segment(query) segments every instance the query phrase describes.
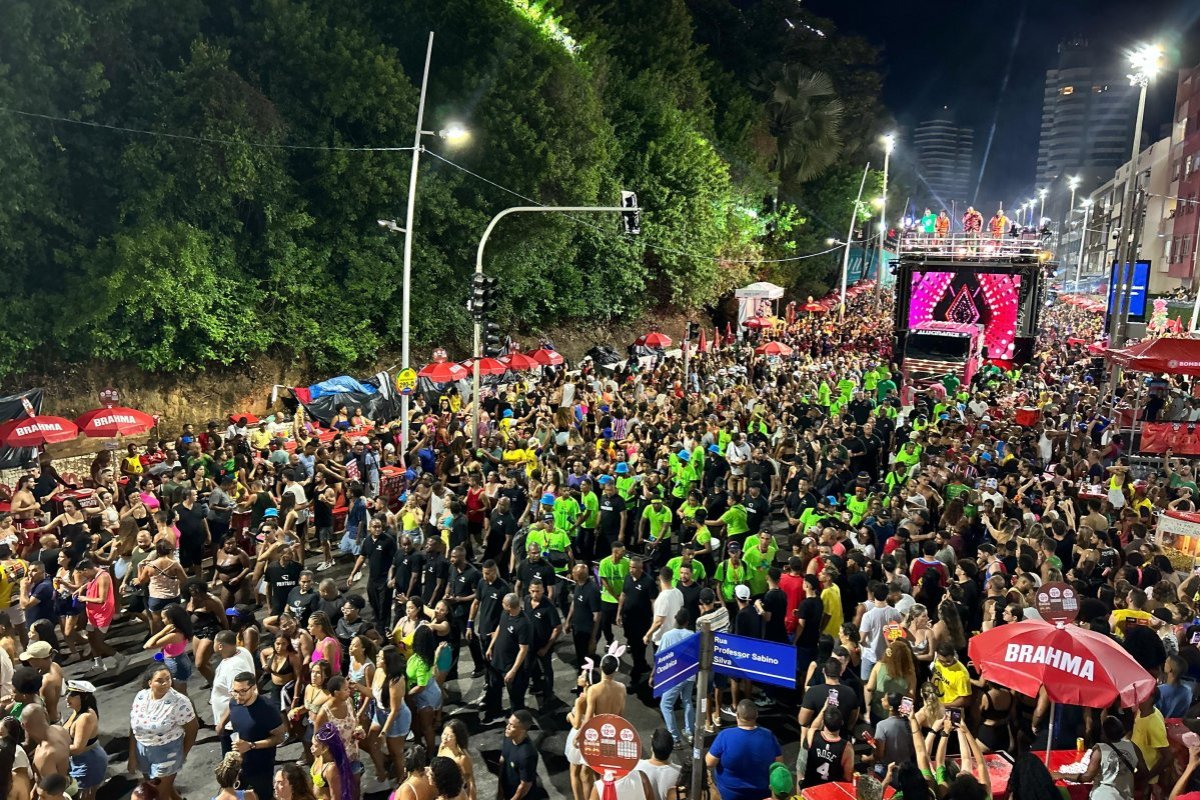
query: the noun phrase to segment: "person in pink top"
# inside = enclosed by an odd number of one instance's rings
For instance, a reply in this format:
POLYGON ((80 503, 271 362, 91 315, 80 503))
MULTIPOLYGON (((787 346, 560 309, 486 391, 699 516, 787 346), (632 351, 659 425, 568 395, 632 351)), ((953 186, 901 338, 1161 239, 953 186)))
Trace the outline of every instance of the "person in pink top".
POLYGON ((122 671, 126 663, 126 659, 112 648, 106 641, 106 634, 114 618, 116 607, 116 597, 112 579, 107 571, 99 570, 92 561, 85 559, 78 564, 77 570, 82 578, 82 584, 76 592, 78 600, 84 605, 87 622, 87 636, 92 651, 94 671, 103 671, 107 669, 104 665, 103 658, 112 656, 117 672, 122 671))
POLYGON ((175 690, 186 695, 186 684, 194 669, 194 663, 188 648, 193 635, 193 628, 191 616, 183 605, 176 601, 165 607, 162 612, 164 627, 148 639, 142 647, 146 650, 160 649, 161 660, 172 676, 175 690))

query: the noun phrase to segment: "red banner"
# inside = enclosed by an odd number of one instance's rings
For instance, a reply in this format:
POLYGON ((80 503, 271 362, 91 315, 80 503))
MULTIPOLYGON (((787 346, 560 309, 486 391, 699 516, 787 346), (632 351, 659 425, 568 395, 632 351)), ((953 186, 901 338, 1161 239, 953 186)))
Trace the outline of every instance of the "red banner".
POLYGON ((1145 454, 1163 454, 1169 449, 1173 454, 1183 456, 1200 456, 1200 423, 1178 422, 1147 422, 1142 427, 1139 452, 1145 454))

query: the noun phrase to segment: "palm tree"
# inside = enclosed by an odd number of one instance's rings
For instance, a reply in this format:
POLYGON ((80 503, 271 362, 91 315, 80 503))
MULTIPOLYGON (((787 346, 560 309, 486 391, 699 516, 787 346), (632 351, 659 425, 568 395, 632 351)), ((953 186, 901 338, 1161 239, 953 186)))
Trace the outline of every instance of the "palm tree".
POLYGON ((772 168, 778 172, 780 184, 785 187, 792 187, 816 177, 835 163, 842 148, 841 128, 844 106, 835 94, 831 78, 823 72, 811 71, 799 64, 774 64, 758 76, 751 86, 765 97, 765 108, 769 133, 775 140, 776 147, 772 168))

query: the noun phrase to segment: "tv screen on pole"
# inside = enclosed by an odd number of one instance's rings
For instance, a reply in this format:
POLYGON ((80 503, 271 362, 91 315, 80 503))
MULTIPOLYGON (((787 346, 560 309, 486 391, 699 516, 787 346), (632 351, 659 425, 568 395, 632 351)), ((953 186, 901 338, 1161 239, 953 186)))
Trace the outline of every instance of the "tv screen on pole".
POLYGON ((909 330, 917 330, 932 322, 979 324, 984 328, 984 343, 990 358, 1008 359, 1013 357, 1020 300, 1021 275, 1013 273, 914 271, 912 275, 907 325, 909 330))
MULTIPOLYGON (((1137 260, 1134 265, 1128 304, 1128 320, 1135 322, 1146 322, 1146 306, 1150 268, 1150 260, 1137 260)), ((1124 275, 1118 276, 1116 262, 1112 263, 1108 294, 1107 313, 1110 318, 1115 312, 1115 288, 1123 283, 1123 279, 1128 277, 1128 261, 1125 265, 1124 275)))

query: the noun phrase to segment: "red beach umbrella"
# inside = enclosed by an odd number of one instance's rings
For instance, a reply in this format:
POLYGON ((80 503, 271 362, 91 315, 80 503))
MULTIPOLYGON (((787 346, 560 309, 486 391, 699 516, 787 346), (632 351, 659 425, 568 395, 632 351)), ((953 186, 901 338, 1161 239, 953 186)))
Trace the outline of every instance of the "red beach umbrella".
POLYGON ((773 321, 764 317, 753 317, 744 321, 743 326, 750 329, 764 330, 773 327, 773 321))
POLYGON ((142 434, 146 433, 154 427, 155 423, 154 417, 139 410, 123 407, 111 407, 92 410, 75 419, 75 423, 84 435, 93 438, 109 438, 142 434))
POLYGON ((517 371, 529 371, 538 368, 539 364, 527 355, 523 353, 517 352, 504 356, 499 359, 500 363, 504 364, 510 369, 517 371))
MULTIPOLYGON (((495 358, 486 357, 479 360, 480 376, 493 375, 504 375, 510 368, 495 358)), ((463 367, 473 374, 474 362, 471 358, 461 363, 463 367)))
POLYGON ((565 360, 561 354, 554 350, 546 348, 541 348, 532 352, 529 357, 538 364, 545 366, 555 366, 563 364, 565 360))
POLYGON ((645 334, 637 339, 634 345, 656 348, 665 348, 670 347, 673 343, 670 337, 662 333, 656 331, 645 334))
POLYGON ((16 448, 41 447, 48 444, 70 441, 78 436, 79 430, 74 422, 61 417, 37 415, 9 421, 0 426, 0 442, 9 447, 16 448))
POLYGON ((1041 621, 1031 620, 1000 626, 971 638, 968 647, 970 657, 983 678, 1034 698, 1044 685, 1050 701, 1100 709, 1119 699, 1123 707, 1133 706, 1145 699, 1155 689, 1156 679, 1115 641, 1103 635, 1069 624, 1060 626, 1041 621))
POLYGON ((760 355, 781 356, 791 356, 794 350, 789 346, 783 343, 776 341, 772 341, 755 347, 755 353, 760 355))
POLYGON ((428 364, 419 371, 418 376, 428 378, 433 382, 439 384, 455 382, 469 377, 471 373, 459 363, 448 361, 439 361, 428 364))

